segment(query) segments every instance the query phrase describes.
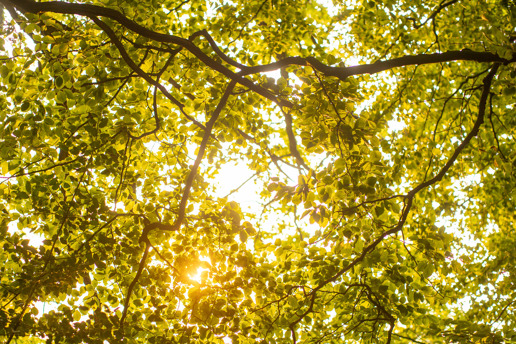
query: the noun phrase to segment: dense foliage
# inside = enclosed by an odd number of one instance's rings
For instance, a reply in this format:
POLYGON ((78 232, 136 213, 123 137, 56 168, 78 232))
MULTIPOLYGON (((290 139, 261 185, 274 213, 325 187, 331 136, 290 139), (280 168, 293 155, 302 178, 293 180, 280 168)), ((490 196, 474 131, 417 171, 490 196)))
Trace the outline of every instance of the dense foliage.
POLYGON ((511 0, 375 0, 326 3, 279 0, 118 0, 55 2, 25 0, 0 0, 4 7, 0 57, 0 170, 0 339, 7 343, 359 343, 498 343, 516 341, 516 200, 516 117, 514 109, 516 89, 516 4, 511 0), (250 180, 239 190, 240 176, 225 178, 235 191, 226 196, 217 191, 225 166, 236 164, 250 180), (253 210, 242 203, 242 190, 254 182, 262 208, 253 210))

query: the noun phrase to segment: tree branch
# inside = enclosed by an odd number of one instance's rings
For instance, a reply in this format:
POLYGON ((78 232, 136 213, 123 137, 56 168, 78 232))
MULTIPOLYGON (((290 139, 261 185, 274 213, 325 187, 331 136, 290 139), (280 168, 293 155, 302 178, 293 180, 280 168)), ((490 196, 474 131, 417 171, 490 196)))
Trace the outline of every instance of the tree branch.
POLYGON ((236 84, 236 80, 232 80, 228 85, 224 93, 206 126, 205 132, 195 161, 185 183, 185 186, 182 197, 180 202, 178 216, 173 226, 173 230, 179 229, 185 216, 185 211, 191 188, 199 166, 202 160, 214 125, 231 94, 232 91, 236 84))
POLYGON ((443 0, 440 4, 432 13, 428 18, 421 23, 417 24, 416 25, 416 20, 413 18, 407 18, 407 19, 412 21, 415 29, 418 29, 425 25, 428 21, 432 20, 433 21, 438 14, 445 8, 458 2, 458 0, 451 0, 447 2, 443 0))
POLYGON ((146 264, 146 259, 147 259, 150 246, 149 240, 145 237, 145 248, 144 253, 140 261, 137 273, 129 286, 125 299, 124 303, 124 307, 121 319, 120 320, 120 329, 123 330, 124 322, 127 315, 130 299, 134 288, 137 282, 141 275, 146 264))
MULTIPOLYGON (((262 72, 273 71, 290 65, 311 66, 328 76, 334 76, 342 80, 352 76, 367 74, 373 74, 398 67, 413 65, 429 64, 456 61, 460 60, 482 62, 491 62, 507 64, 516 61, 516 54, 509 60, 487 52, 477 52, 466 49, 442 53, 411 55, 384 61, 380 61, 370 64, 346 67, 332 67, 324 64, 315 58, 291 57, 269 64, 259 66, 247 67, 237 74, 219 62, 210 57, 188 39, 172 35, 155 32, 131 20, 118 11, 110 8, 88 4, 79 4, 53 1, 47 2, 38 2, 31 0, 0 0, 0 2, 13 6, 19 10, 32 13, 47 12, 87 16, 91 18, 106 17, 114 20, 128 29, 145 37, 158 42, 175 44, 185 48, 207 66, 281 106, 292 107, 292 103, 287 100, 278 98, 268 90, 243 77, 243 76, 262 72)), ((113 31, 104 22, 102 29, 113 31)))
POLYGON ((188 119, 194 123, 199 127, 204 129, 204 126, 193 118, 183 111, 184 105, 172 96, 164 86, 156 80, 152 78, 137 65, 130 57, 123 45, 114 32, 107 24, 100 20, 96 17, 90 17, 108 36, 119 51, 122 57, 129 67, 135 72, 142 78, 152 85, 156 87, 173 103, 177 106, 182 114, 188 119))
POLYGON ((193 41, 196 37, 201 36, 205 37, 208 42, 213 50, 222 60, 231 65, 235 67, 240 69, 244 69, 248 67, 239 63, 232 59, 221 51, 214 40, 208 32, 208 31, 204 29, 199 31, 198 31, 193 34, 190 36, 189 40, 193 41))
POLYGON ((412 197, 421 190, 441 180, 454 163, 462 151, 478 133, 480 127, 484 122, 485 113, 487 100, 488 98, 492 81, 500 65, 499 63, 494 64, 489 73, 483 80, 483 88, 478 107, 479 109, 478 115, 473 127, 466 137, 456 149, 445 165, 435 177, 419 185, 409 192, 407 196, 412 197))
MULTIPOLYGON (((492 81, 500 65, 499 63, 495 63, 492 67, 489 73, 484 79, 483 84, 483 88, 479 103, 478 110, 479 108, 477 119, 472 129, 461 143, 456 149, 445 165, 435 177, 427 181, 420 184, 407 193, 405 197, 406 201, 400 218, 397 225, 389 230, 384 232, 374 241, 362 250, 361 254, 350 263, 330 278, 324 281, 311 290, 312 295, 316 293, 328 284, 336 281, 339 277, 364 260, 368 253, 372 252, 386 237, 401 231, 407 219, 413 204, 413 200, 416 194, 423 189, 441 180, 454 163, 462 151, 477 134, 481 125, 484 121, 487 100, 490 92, 492 81)), ((295 323, 297 323, 309 313, 305 312, 295 323)), ((392 327, 389 332, 389 338, 392 333, 392 327)))
POLYGON ((0 0, 5 3, 11 3, 16 8, 25 12, 35 13, 42 12, 50 12, 86 16, 91 18, 98 17, 106 17, 114 20, 128 29, 145 37, 158 42, 175 44, 185 48, 207 66, 219 72, 230 79, 233 80, 268 99, 282 106, 290 107, 294 106, 289 101, 278 98, 268 90, 256 84, 231 70, 207 55, 203 51, 190 41, 184 38, 172 35, 155 32, 131 20, 118 11, 113 9, 96 5, 86 4, 79 4, 56 1, 44 2, 38 2, 31 0, 0 0))
POLYGON ((409 55, 384 61, 378 61, 374 63, 347 67, 332 67, 324 64, 313 57, 288 57, 279 61, 265 65, 256 66, 245 68, 243 75, 274 71, 280 68, 291 65, 310 66, 321 72, 327 76, 333 76, 343 80, 351 76, 356 76, 366 74, 374 74, 398 67, 402 67, 412 65, 419 65, 458 61, 492 62, 506 64, 516 62, 516 54, 509 60, 499 57, 498 55, 487 52, 478 52, 467 49, 457 51, 450 51, 442 53, 427 54, 409 55))
POLYGON ((282 109, 285 119, 285 125, 286 125, 285 129, 287 134, 289 145, 289 149, 291 153, 295 159, 297 164, 304 167, 308 170, 310 170, 310 167, 306 163, 299 152, 297 148, 297 144, 296 137, 293 130, 293 121, 291 113, 282 109))

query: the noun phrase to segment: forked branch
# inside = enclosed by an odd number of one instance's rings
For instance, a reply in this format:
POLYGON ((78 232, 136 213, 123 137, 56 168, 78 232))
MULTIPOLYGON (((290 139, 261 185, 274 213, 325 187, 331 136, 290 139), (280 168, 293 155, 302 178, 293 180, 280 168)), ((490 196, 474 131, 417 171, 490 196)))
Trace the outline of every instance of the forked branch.
MULTIPOLYGON (((88 4, 80 4, 54 1, 44 2, 38 2, 31 0, 0 0, 0 2, 9 6, 13 6, 20 11, 33 13, 48 12, 85 16, 91 18, 104 17, 112 19, 128 29, 142 36, 157 42, 174 44, 186 49, 207 66, 264 97, 284 107, 294 107, 290 101, 279 98, 268 90, 243 77, 246 75, 274 71, 287 66, 293 65, 306 66, 310 65, 327 76, 333 76, 343 80, 351 76, 367 74, 373 74, 399 67, 414 65, 430 64, 457 61, 493 62, 506 64, 516 62, 516 53, 509 59, 505 59, 495 54, 487 52, 477 52, 466 49, 458 51, 451 51, 442 53, 410 55, 385 61, 380 61, 370 64, 346 67, 333 67, 324 64, 314 57, 289 57, 273 63, 251 67, 245 66, 240 72, 236 73, 221 63, 206 54, 190 40, 177 36, 156 32, 145 27, 131 20, 117 10, 100 6, 88 4)), ((214 51, 220 55, 221 51, 205 34, 199 33, 208 39, 214 51)), ((111 30, 107 24, 101 22, 100 26, 107 33, 111 30)), ((120 51, 121 45, 118 40, 113 40, 113 34, 108 34, 120 51)), ((233 60, 232 65, 244 66, 233 60)), ((224 55, 225 63, 230 58, 224 55)), ((144 77, 148 82, 155 84, 150 80, 144 77)), ((96 19, 98 25, 100 21, 96 19)), ((124 60, 129 63, 124 56, 124 60)))
MULTIPOLYGON (((364 260, 367 255, 371 252, 387 237, 393 234, 400 232, 405 224, 410 213, 415 195, 420 191, 436 183, 442 179, 453 165, 463 150, 478 133, 480 127, 484 121, 487 102, 490 92, 492 81, 500 65, 499 63, 495 63, 492 67, 489 73, 483 80, 482 92, 478 107, 478 115, 472 129, 455 150, 452 155, 436 176, 427 181, 421 183, 408 192, 405 198, 405 203, 398 223, 392 228, 384 232, 370 244, 363 249, 359 256, 350 263, 344 267, 330 278, 317 285, 311 292, 312 298, 319 291, 327 285, 336 281, 344 274, 364 260)), ((300 323, 301 319, 308 315, 308 311, 303 314, 290 325, 300 323)), ((392 325, 389 334, 389 342, 392 332, 392 325)))

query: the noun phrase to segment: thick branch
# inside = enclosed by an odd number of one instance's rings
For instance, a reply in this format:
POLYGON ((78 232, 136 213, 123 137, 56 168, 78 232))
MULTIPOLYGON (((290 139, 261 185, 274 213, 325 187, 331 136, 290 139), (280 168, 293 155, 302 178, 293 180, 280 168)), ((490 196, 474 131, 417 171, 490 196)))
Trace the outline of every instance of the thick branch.
POLYGON ((208 42, 213 50, 221 59, 227 63, 240 69, 244 69, 248 67, 246 66, 245 66, 235 61, 221 51, 214 40, 209 33, 205 30, 201 30, 196 32, 190 36, 190 40, 193 41, 196 37, 201 36, 205 37, 205 38, 208 42))
POLYGON ((19 10, 32 13, 47 12, 86 16, 91 18, 98 17, 106 17, 114 20, 128 29, 150 39, 158 42, 175 44, 185 48, 189 51, 207 66, 221 73, 232 80, 233 80, 268 99, 273 101, 282 106, 293 107, 290 102, 278 98, 268 90, 239 75, 207 55, 199 48, 189 40, 184 38, 172 35, 155 32, 129 19, 120 12, 113 9, 95 5, 87 4, 79 4, 56 1, 44 2, 36 2, 32 0, 0 0, 1 2, 10 3, 19 10))
POLYGON ((435 177, 419 185, 407 194, 409 197, 413 197, 419 191, 441 180, 454 163, 461 152, 478 133, 480 127, 484 122, 485 113, 487 101, 489 94, 492 81, 500 65, 497 62, 491 69, 488 75, 483 79, 483 89, 479 103, 479 112, 475 123, 472 129, 461 143, 456 149, 445 165, 435 177))
POLYGON ((450 51, 442 53, 427 54, 409 55, 384 61, 380 61, 370 64, 359 65, 347 67, 332 67, 324 64, 312 57, 305 58, 299 57, 289 57, 273 63, 259 66, 249 67, 244 70, 244 74, 252 74, 273 71, 286 66, 293 65, 300 65, 305 66, 309 65, 328 76, 333 76, 345 81, 346 77, 368 74, 373 74, 399 67, 414 65, 419 65, 458 61, 490 62, 507 64, 512 62, 516 62, 516 53, 510 60, 504 59, 495 54, 487 52, 478 52, 465 49, 458 51, 450 51))
POLYGON ((407 194, 406 199, 406 203, 402 213, 402 215, 397 225, 391 229, 383 233, 372 243, 365 248, 360 255, 347 266, 340 270, 336 275, 317 286, 314 290, 314 293, 329 283, 336 281, 340 276, 362 261, 369 252, 373 251, 380 242, 386 237, 400 231, 405 223, 412 206, 414 196, 423 189, 441 180, 454 163, 464 148, 468 145, 472 138, 476 136, 482 123, 484 122, 484 118, 487 99, 489 94, 492 81, 499 67, 499 64, 495 64, 484 80, 483 90, 479 104, 479 111, 477 119, 472 129, 461 143, 456 149, 445 165, 435 177, 418 185, 407 194))
POLYGON ((307 165, 299 152, 297 148, 297 144, 296 137, 293 130, 293 120, 290 112, 287 112, 283 111, 285 117, 285 121, 286 127, 285 129, 287 134, 289 144, 289 148, 291 153, 295 158, 297 163, 298 164, 304 167, 309 170, 310 169, 308 165, 307 165))
MULTIPOLYGON (((311 66, 328 76, 334 76, 342 80, 350 76, 369 74, 373 74, 398 67, 413 65, 430 64, 463 60, 481 62, 507 63, 516 62, 516 54, 510 59, 504 59, 495 54, 487 52, 477 52, 467 49, 442 53, 411 55, 384 61, 380 61, 370 64, 346 67, 332 67, 324 64, 313 57, 288 57, 277 62, 265 65, 243 68, 240 73, 235 73, 225 66, 207 55, 190 40, 180 37, 156 32, 146 28, 128 18, 118 11, 100 6, 88 4, 78 4, 54 1, 46 2, 36 2, 32 0, 0 0, 1 3, 11 4, 18 9, 27 12, 35 13, 42 12, 50 12, 86 16, 91 18, 98 17, 106 17, 114 20, 128 29, 150 39, 158 42, 175 44, 185 48, 206 65, 242 85, 270 100, 289 108, 293 106, 289 101, 278 98, 268 90, 243 77, 252 74, 276 70, 290 65, 311 66)), ((243 66, 234 61, 231 65, 238 65, 243 66)), ((213 49, 214 42, 209 42, 213 49)), ((224 60, 230 59, 226 55, 224 60)), ((106 24, 101 28, 105 30, 106 24)))

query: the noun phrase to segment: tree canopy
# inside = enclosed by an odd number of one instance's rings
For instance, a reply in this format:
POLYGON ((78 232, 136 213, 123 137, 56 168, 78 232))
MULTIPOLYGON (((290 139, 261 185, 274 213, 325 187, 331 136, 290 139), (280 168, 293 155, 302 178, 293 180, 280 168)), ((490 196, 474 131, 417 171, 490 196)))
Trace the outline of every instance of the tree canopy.
POLYGON ((458 343, 499 343, 516 341, 516 172, 516 34, 516 4, 511 0, 372 0, 342 1, 232 0, 62 1, 0 0, 4 9, 0 53, 0 170, 0 339, 7 343, 458 343), (226 166, 234 164, 253 174, 244 186, 232 185, 233 192, 221 196, 216 182, 226 166), (259 191, 255 196, 263 207, 253 212, 238 200, 239 188, 254 183, 259 191))

